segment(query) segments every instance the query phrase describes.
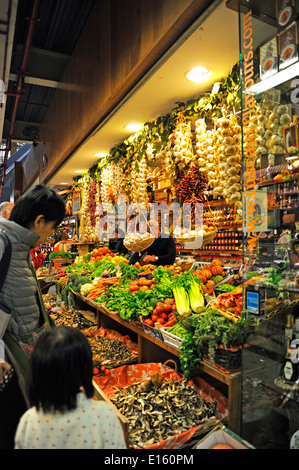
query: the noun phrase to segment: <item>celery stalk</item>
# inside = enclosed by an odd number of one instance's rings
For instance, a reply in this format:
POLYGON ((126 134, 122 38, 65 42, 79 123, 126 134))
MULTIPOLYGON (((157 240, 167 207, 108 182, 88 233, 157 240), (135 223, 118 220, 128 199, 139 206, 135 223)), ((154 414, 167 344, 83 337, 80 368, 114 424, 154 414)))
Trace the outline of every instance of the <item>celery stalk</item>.
POLYGON ((182 287, 178 286, 177 287, 173 287, 173 292, 176 304, 177 311, 179 315, 189 316, 191 313, 189 298, 187 291, 182 287))
POLYGON ((201 313, 204 309, 204 298, 202 294, 198 283, 194 281, 191 284, 188 291, 190 301, 190 305, 193 312, 197 313, 201 313))

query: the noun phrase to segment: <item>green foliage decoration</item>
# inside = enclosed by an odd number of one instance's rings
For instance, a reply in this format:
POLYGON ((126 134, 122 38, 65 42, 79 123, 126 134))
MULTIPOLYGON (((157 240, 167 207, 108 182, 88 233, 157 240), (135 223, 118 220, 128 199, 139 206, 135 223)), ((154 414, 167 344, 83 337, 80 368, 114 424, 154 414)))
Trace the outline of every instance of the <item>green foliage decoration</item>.
POLYGON ((176 102, 176 107, 164 116, 160 116, 153 121, 145 123, 142 129, 134 135, 134 138, 129 138, 113 147, 107 156, 99 160, 85 175, 74 178, 74 183, 73 187, 82 187, 87 178, 93 178, 100 181, 101 170, 111 163, 121 163, 125 172, 128 169, 134 160, 140 160, 145 152, 148 144, 151 143, 154 157, 161 149, 165 147, 171 134, 173 133, 178 115, 182 113, 187 121, 201 118, 210 119, 220 117, 223 108, 230 109, 240 109, 241 105, 239 62, 231 70, 227 77, 218 83, 218 88, 215 92, 207 93, 197 99, 193 99, 186 102, 176 102))

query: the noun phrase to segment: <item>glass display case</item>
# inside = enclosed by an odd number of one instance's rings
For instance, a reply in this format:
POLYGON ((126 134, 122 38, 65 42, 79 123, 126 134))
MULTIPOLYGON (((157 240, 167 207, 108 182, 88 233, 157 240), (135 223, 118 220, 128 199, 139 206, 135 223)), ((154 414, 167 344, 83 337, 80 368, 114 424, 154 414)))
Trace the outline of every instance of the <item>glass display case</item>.
POLYGON ((239 1, 241 76, 242 86, 243 216, 243 296, 244 308, 252 317, 252 330, 242 354, 242 413, 241 436, 257 448, 299 448, 299 391, 298 368, 299 334, 299 205, 298 201, 299 171, 299 72, 298 49, 298 22, 299 4, 294 0, 274 0, 252 1, 239 1))

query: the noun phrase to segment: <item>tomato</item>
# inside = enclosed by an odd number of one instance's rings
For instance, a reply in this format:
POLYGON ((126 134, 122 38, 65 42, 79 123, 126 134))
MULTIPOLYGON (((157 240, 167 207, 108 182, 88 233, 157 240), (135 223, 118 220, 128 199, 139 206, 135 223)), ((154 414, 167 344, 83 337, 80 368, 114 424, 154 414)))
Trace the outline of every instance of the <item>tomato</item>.
POLYGON ((167 313, 163 313, 161 314, 161 318, 163 318, 165 320, 169 319, 168 318, 168 317, 167 313))
POLYGON ((160 317, 159 317, 158 321, 162 326, 165 322, 164 318, 160 317))
POLYGON ((159 317, 157 316, 159 315, 153 314, 152 314, 151 318, 154 324, 155 323, 157 322, 159 317))
POLYGON ((93 370, 93 375, 98 375, 99 373, 100 372, 98 368, 94 367, 93 370))
POLYGON ((173 303, 174 299, 167 298, 166 300, 165 298, 164 305, 171 305, 173 303))
POLYGON ((172 307, 172 311, 176 311, 176 304, 173 304, 172 307))
POLYGON ((165 305, 164 306, 164 310, 165 312, 169 312, 172 311, 172 305, 167 305, 169 304, 165 305))
POLYGON ((161 307, 163 308, 164 305, 163 302, 157 302, 156 307, 156 308, 161 307))
POLYGON ((111 375, 111 370, 106 368, 105 373, 104 372, 105 376, 107 376, 111 375))
POLYGON ((140 288, 141 291, 145 291, 149 290, 149 287, 145 285, 144 285, 141 287, 140 288))
POLYGON ((144 322, 146 325, 151 326, 153 325, 153 321, 150 319, 145 319, 144 322))
POLYGON ((106 367, 105 366, 101 366, 101 371, 105 371, 106 369, 106 367))
POLYGON ((164 310, 163 306, 157 306, 155 310, 156 310, 157 315, 159 315, 164 312, 164 310))

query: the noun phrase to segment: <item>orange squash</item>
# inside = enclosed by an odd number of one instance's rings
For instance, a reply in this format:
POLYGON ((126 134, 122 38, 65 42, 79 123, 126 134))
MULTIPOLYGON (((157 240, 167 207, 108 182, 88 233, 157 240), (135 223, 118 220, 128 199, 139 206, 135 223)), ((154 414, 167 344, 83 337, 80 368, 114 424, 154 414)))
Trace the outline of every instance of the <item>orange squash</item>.
POLYGON ((222 274, 223 270, 222 266, 212 266, 211 269, 212 274, 214 275, 218 275, 222 274))
POLYGON ((221 260, 217 259, 215 259, 211 262, 210 266, 222 266, 222 264, 221 260))
POLYGON ((211 280, 212 274, 212 273, 210 269, 206 267, 202 269, 201 273, 205 278, 209 280, 210 278, 211 280))

